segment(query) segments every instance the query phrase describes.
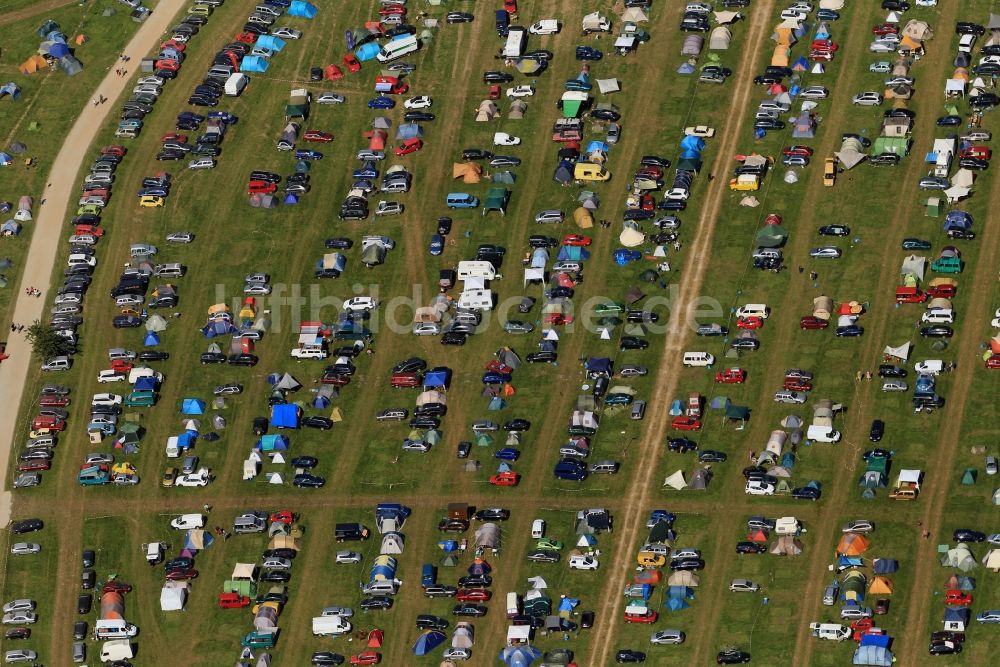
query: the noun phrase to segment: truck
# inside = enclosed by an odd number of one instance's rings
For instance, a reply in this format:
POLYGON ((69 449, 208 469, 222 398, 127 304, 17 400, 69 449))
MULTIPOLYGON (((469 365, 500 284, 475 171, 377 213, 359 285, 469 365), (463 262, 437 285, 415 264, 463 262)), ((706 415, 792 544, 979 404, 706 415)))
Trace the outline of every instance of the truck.
POLYGON ((584 16, 582 22, 583 34, 590 34, 600 32, 610 32, 612 27, 609 19, 598 12, 594 12, 584 16))
POLYGON ((508 29, 505 44, 500 54, 500 58, 507 59, 518 58, 522 56, 526 48, 528 31, 523 27, 519 26, 509 26, 508 29))
POLYGON ((852 632, 850 627, 838 624, 814 622, 809 625, 812 636, 826 640, 839 641, 843 641, 851 637, 852 632))

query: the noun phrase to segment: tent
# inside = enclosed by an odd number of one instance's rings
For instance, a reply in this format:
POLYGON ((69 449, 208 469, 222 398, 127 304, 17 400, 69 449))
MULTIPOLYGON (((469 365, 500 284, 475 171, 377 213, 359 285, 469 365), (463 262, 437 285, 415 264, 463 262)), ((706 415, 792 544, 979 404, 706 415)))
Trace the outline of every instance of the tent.
POLYGON ((961 480, 961 485, 975 485, 977 478, 977 470, 974 468, 966 468, 962 475, 961 480))
POLYGON ((969 548, 965 543, 960 543, 955 547, 950 549, 941 557, 940 562, 942 566, 957 568, 963 572, 967 572, 977 567, 976 560, 969 548))
POLYGON ((412 648, 413 654, 417 656, 422 656, 426 655, 445 642, 446 638, 443 632, 436 630, 426 630, 418 636, 418 637, 412 648))
POLYGON ((667 584, 670 586, 682 586, 690 588, 697 587, 699 584, 699 576, 695 573, 688 570, 672 572, 668 579, 667 584))
POLYGON ((852 662, 853 665, 868 665, 878 667, 892 667, 894 658, 891 652, 885 647, 869 645, 863 645, 858 648, 854 654, 852 662))
POLYGON ((272 51, 279 52, 286 46, 286 42, 280 38, 272 35, 260 35, 256 42, 255 47, 264 48, 268 49, 272 51))
POLYGON ((517 646, 507 647, 501 650, 498 658, 510 667, 527 667, 534 661, 541 657, 541 651, 533 646, 527 645, 519 645, 517 646))
POLYGON ((870 541, 864 535, 857 533, 845 533, 839 540, 836 551, 838 555, 855 556, 859 556, 865 552, 870 546, 870 541))
POLYGON ((293 0, 288 10, 288 16, 293 17, 299 17, 309 19, 314 18, 318 10, 315 6, 308 2, 305 2, 301 0, 293 0))
POLYGON ((896 572, 898 569, 898 561, 891 559, 875 559, 872 563, 873 572, 877 575, 884 574, 890 574, 896 572))
POLYGON ((82 72, 83 68, 82 63, 73 56, 68 53, 60 58, 59 59, 59 66, 68 76, 74 76, 82 72))
POLYGON ((199 399, 191 398, 186 398, 182 400, 181 413, 187 415, 197 415, 204 414, 205 410, 205 402, 199 399))
POLYGON ((732 36, 731 31, 727 28, 721 25, 713 30, 710 35, 709 46, 709 50, 726 50, 729 48, 732 36))
POLYGON ((684 490, 688 485, 685 479, 684 474, 681 470, 678 470, 666 478, 663 483, 663 486, 668 486, 675 490, 684 490))
POLYGON ((263 73, 267 71, 269 67, 269 61, 261 56, 256 56, 250 55, 248 56, 244 56, 240 64, 240 72, 246 72, 263 73))
POLYGON ((983 565, 994 572, 1000 572, 1000 549, 991 549, 984 557, 982 560, 983 565))
POLYGON ((452 177, 456 179, 461 178, 464 183, 477 183, 481 180, 482 168, 479 164, 471 162, 457 163, 453 164, 452 173, 452 177))
POLYGON ((403 534, 396 532, 388 532, 383 537, 380 550, 380 554, 390 554, 394 555, 403 553, 404 539, 403 534))
POLYGON ((11 101, 16 101, 20 95, 20 87, 12 81, 0 86, 0 99, 6 96, 10 96, 11 101))
POLYGON ((869 595, 891 595, 893 591, 893 586, 892 581, 883 576, 875 576, 872 581, 869 587, 869 595))
MULTIPOLYGON (((169 587, 165 585, 161 590, 160 599, 160 605, 161 611, 183 611, 186 598, 186 589, 179 587, 169 587)), ((167 582, 168 584, 174 582, 167 582)))
POLYGON ((301 409, 297 406, 293 404, 277 404, 272 406, 271 419, 271 424, 276 428, 291 428, 295 429, 299 428, 299 421, 301 414, 301 409))
POLYGON ((967 608, 959 608, 951 607, 945 609, 943 619, 943 629, 949 631, 964 632, 969 622, 970 616, 970 610, 967 608))
POLYGON ((476 547, 495 549, 499 548, 501 539, 499 526, 494 523, 485 523, 476 530, 475 537, 475 541, 476 547))
POLYGON ((214 542, 214 538, 212 534, 202 529, 192 529, 185 533, 183 546, 184 550, 199 551, 209 548, 214 542))
POLYGON ((619 92, 621 88, 618 79, 597 79, 596 81, 600 94, 609 94, 619 92))
POLYGON ((803 548, 802 543, 792 535, 781 535, 770 549, 770 554, 794 556, 801 555, 803 548))
POLYGON ((499 111, 495 103, 491 100, 483 100, 480 104, 477 111, 475 120, 478 122, 487 122, 499 116, 499 111))

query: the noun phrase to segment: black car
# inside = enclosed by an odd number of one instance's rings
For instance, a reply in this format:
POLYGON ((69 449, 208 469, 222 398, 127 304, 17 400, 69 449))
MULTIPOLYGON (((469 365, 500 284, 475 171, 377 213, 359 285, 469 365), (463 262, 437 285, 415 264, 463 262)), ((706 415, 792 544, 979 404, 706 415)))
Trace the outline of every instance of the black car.
POLYGON ((393 604, 393 598, 388 596, 371 596, 361 600, 359 605, 361 609, 366 611, 379 610, 387 610, 391 608, 393 604))
POLYGON ((307 473, 301 473, 295 475, 293 479, 292 484, 298 488, 322 488, 325 484, 325 478, 315 475, 307 473))
POLYGON ((275 583, 286 583, 290 581, 291 577, 290 572, 279 570, 271 570, 260 575, 260 581, 275 583))
POLYGON ((632 649, 624 648, 618 651, 615 655, 615 662, 621 662, 631 664, 636 664, 642 662, 646 662, 646 654, 641 651, 633 651, 632 649))
POLYGON ((966 638, 965 633, 950 631, 937 631, 932 633, 931 638, 931 642, 945 641, 964 642, 966 638))
POLYGON ((326 239, 324 243, 325 247, 329 249, 349 249, 353 246, 353 242, 351 239, 343 237, 333 237, 335 238, 326 239))
POLYGON ((86 569, 82 571, 81 580, 81 587, 85 590, 93 589, 96 583, 96 574, 94 570, 90 569, 86 569))
POLYGON ((404 120, 407 122, 423 122, 432 121, 436 118, 433 113, 422 111, 409 111, 404 114, 404 120))
POLYGON ((931 642, 929 646, 929 653, 932 655, 948 655, 961 653, 963 649, 963 644, 959 642, 939 641, 935 642, 931 642))
POLYGON ((796 499, 817 501, 821 496, 821 489, 814 487, 799 487, 792 489, 791 496, 796 499))
POLYGON ((850 325, 848 326, 837 327, 835 334, 838 337, 858 337, 863 335, 864 331, 863 327, 855 325, 850 325))
POLYGON ((683 558, 681 559, 672 560, 669 565, 670 569, 674 571, 699 570, 704 568, 705 562, 699 558, 683 558))
POLYGON ((471 603, 462 603, 454 606, 451 613, 456 616, 479 617, 484 617, 488 611, 488 607, 482 605, 471 603))
POLYGON ((44 525, 43 520, 36 518, 32 518, 15 522, 12 526, 12 532, 15 534, 23 534, 38 531, 43 529, 44 525))
POLYGON ((265 558, 273 557, 284 558, 291 560, 295 559, 298 553, 296 550, 288 548, 279 548, 275 549, 268 549, 262 552, 262 557, 265 558))
POLYGON ((251 367, 256 366, 259 360, 256 355, 245 353, 241 353, 239 354, 233 354, 228 357, 227 361, 230 365, 247 366, 251 367))
POLYGON ((342 665, 345 661, 345 656, 329 651, 317 651, 312 654, 310 661, 312 665, 319 666, 335 666, 342 665))
POLYGON ((759 340, 751 338, 739 338, 732 341, 730 345, 733 349, 752 350, 757 350, 760 346, 759 340))
POLYGON ((318 429, 327 430, 331 429, 334 423, 332 419, 321 416, 306 416, 301 421, 302 426, 318 429))
POLYGON ((873 442, 879 442, 884 435, 885 425, 883 421, 879 419, 876 419, 872 421, 870 429, 869 439, 873 442))
POLYGON ((193 567, 194 563, 193 557, 180 556, 171 559, 164 564, 164 570, 165 572, 177 569, 189 569, 193 567))
POLYGON ((882 9, 893 11, 900 11, 904 12, 910 9, 909 3, 905 0, 883 0, 881 4, 882 9))
POLYGON ((91 593, 85 593, 78 596, 78 606, 77 610, 79 614, 84 615, 89 614, 92 608, 93 596, 91 593))
POLYGON ((474 515, 474 519, 481 521, 507 521, 510 517, 510 510, 502 508, 485 508, 477 511, 474 515))
POLYGON ((93 567, 96 561, 96 557, 94 551, 90 549, 86 549, 82 551, 81 559, 82 565, 85 568, 93 567))
POLYGON ((878 166, 894 166, 898 164, 900 160, 900 156, 893 153, 882 153, 880 154, 869 156, 868 162, 873 165, 878 166))
POLYGON ((138 317, 130 315, 120 315, 114 317, 112 321, 113 328, 136 328, 142 325, 142 320, 138 317))
POLYGON ((603 52, 592 47, 586 46, 576 46, 575 56, 577 60, 582 60, 595 61, 603 59, 603 52))
POLYGON ((319 67, 310 67, 309 77, 310 81, 317 82, 323 80, 323 69, 319 67))
POLYGON ((200 360, 201 364, 220 364, 225 363, 226 357, 224 354, 215 352, 208 352, 200 354, 200 360))
POLYGON ((451 233, 453 222, 452 218, 446 216, 438 217, 437 224, 437 233, 442 235, 446 235, 451 233))
POLYGON ((512 82, 514 77, 510 73, 499 71, 486 71, 483 75, 483 83, 507 83, 512 82))
POLYGON ((756 554, 765 553, 767 549, 766 545, 748 541, 741 541, 736 544, 736 552, 739 554, 756 554))
POLYGON ((593 611, 583 611, 580 616, 580 629, 587 629, 592 628, 595 619, 595 615, 593 611))
POLYGON ((953 539, 957 542, 984 542, 986 539, 986 535, 982 532, 970 529, 961 528, 955 530, 953 533, 953 539))
POLYGON ((975 233, 969 230, 956 229, 948 230, 947 234, 949 238, 959 240, 973 240, 975 237, 975 233))
POLYGON ((492 577, 489 575, 467 575, 459 578, 458 583, 459 587, 466 588, 477 588, 490 587, 492 584, 492 577))
POLYGON ((169 359, 169 352, 153 351, 143 351, 139 353, 138 358, 141 361, 164 361, 169 359))
POLYGON ((392 369, 392 373, 408 373, 421 371, 427 369, 427 362, 420 358, 412 357, 396 364, 392 369))
POLYGON ((680 453, 686 453, 690 451, 696 451, 698 448, 697 443, 687 438, 679 437, 681 438, 670 438, 668 441, 668 447, 669 451, 680 453))
POLYGON ((727 461, 727 455, 722 452, 714 450, 705 450, 699 453, 698 458, 699 462, 704 463, 721 463, 727 461))
POLYGON ((956 34, 962 35, 965 34, 984 35, 985 31, 985 27, 979 24, 965 21, 958 21, 955 28, 956 34))
POLYGON ((31 635, 31 629, 24 627, 18 627, 7 630, 4 634, 4 638, 10 641, 28 639, 31 635))
POLYGON ((442 345, 464 346, 467 340, 467 334, 456 331, 448 331, 443 334, 440 341, 442 345))
POLYGON ((936 125, 943 127, 958 126, 963 123, 961 116, 950 115, 939 117, 936 121, 936 125))
POLYGON ((717 655, 717 664, 734 664, 749 663, 751 660, 751 656, 749 652, 739 650, 734 648, 730 648, 719 652, 717 655))
POLYGON ((416 415, 409 421, 409 425, 411 428, 432 429, 437 429, 440 425, 440 420, 438 417, 430 415, 416 415))
POLYGON ((416 627, 419 629, 430 629, 441 630, 445 629, 449 626, 449 622, 445 619, 437 616, 426 614, 419 614, 416 619, 416 627))
POLYGON ((290 461, 293 468, 301 468, 308 469, 313 468, 318 464, 318 460, 316 457, 308 456, 297 456, 290 461))
POLYGON ((893 365, 883 364, 878 367, 878 376, 884 378, 906 378, 909 372, 906 369, 893 365))
POLYGON ((640 164, 644 166, 655 166, 664 169, 668 169, 671 163, 669 159, 660 156, 652 155, 644 155, 640 160, 640 164))
POLYGON ((950 338, 954 336, 954 331, 952 327, 945 325, 924 326, 919 330, 919 334, 924 337, 933 338, 950 338))
POLYGON ((619 342, 619 349, 623 351, 628 350, 639 350, 648 348, 649 342, 645 339, 634 336, 623 336, 619 342))
POLYGON ((658 314, 652 312, 641 310, 627 310, 625 318, 628 323, 654 323, 658 322, 659 318, 658 314))
POLYGON ((269 422, 267 418, 263 417, 255 417, 252 422, 252 430, 255 435, 260 436, 267 433, 269 422))
POLYGON ((553 237, 542 235, 531 235, 528 240, 528 245, 533 248, 545 248, 556 247, 560 245, 560 241, 553 237))
POLYGON ((528 363, 551 363, 557 361, 558 353, 553 351, 543 351, 539 352, 528 353, 525 358, 528 363))
POLYGON ((466 12, 449 12, 446 16, 446 22, 451 24, 458 23, 466 23, 474 21, 474 15, 466 12))
POLYGON ((463 441, 458 443, 457 448, 457 458, 462 459, 468 458, 471 452, 472 443, 467 441, 463 441))
POLYGON ((495 155, 489 151, 481 149, 465 149, 462 153, 462 160, 491 160, 495 155))
POLYGON ((506 421, 502 426, 503 430, 510 432, 523 432, 529 430, 531 425, 530 421, 521 418, 517 418, 506 421))
POLYGON ((600 108, 602 109, 595 109, 590 112, 590 116, 597 119, 612 122, 618 122, 621 118, 621 113, 614 109, 600 108))
POLYGON ((87 621, 76 621, 73 626, 73 636, 74 640, 84 640, 87 636, 89 627, 87 621))
POLYGON ((818 231, 819 234, 825 236, 848 236, 850 233, 850 227, 842 224, 835 224, 831 225, 825 225, 820 227, 818 231))
POLYGON ((419 415, 441 417, 448 413, 446 404, 434 402, 436 403, 429 403, 415 407, 414 412, 415 415, 419 415))
POLYGON ((755 129, 766 129, 781 130, 785 128, 785 122, 780 120, 769 118, 760 118, 755 121, 754 126, 755 129))

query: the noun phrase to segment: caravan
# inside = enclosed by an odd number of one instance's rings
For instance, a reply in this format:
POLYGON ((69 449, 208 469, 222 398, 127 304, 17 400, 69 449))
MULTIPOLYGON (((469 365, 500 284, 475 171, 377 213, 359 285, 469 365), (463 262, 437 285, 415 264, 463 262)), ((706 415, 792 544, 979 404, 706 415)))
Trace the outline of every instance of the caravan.
POLYGON ((459 261, 457 268, 457 280, 464 281, 470 279, 475 279, 492 280, 497 277, 496 270, 493 264, 487 261, 459 261))
POLYGON ((500 54, 501 58, 509 59, 514 58, 520 58, 524 53, 527 43, 527 30, 519 26, 510 26, 507 31, 507 35, 505 44, 500 54))

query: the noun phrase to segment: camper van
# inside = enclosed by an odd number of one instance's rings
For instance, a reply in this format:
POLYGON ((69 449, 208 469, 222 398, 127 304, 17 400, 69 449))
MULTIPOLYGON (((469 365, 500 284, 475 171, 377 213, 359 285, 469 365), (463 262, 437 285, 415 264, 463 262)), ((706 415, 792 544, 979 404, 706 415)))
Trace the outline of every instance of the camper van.
POLYGON ((809 425, 807 432, 807 439, 825 443, 836 443, 840 441, 841 437, 841 433, 831 427, 818 425, 809 425))
POLYGON ((96 620, 94 628, 94 640, 125 639, 133 637, 138 633, 138 628, 122 619, 111 619, 107 620, 96 620))
POLYGON ((500 54, 501 58, 508 59, 521 57, 524 53, 527 43, 527 30, 519 26, 509 26, 507 29, 507 35, 505 44, 500 54))
POLYGON ((838 624, 812 622, 809 626, 813 636, 821 639, 837 641, 842 641, 849 638, 852 634, 851 628, 838 624))
POLYGON ((737 309, 735 314, 739 318, 753 317, 768 318, 770 311, 769 307, 765 304, 745 304, 737 309))
POLYGON ((410 53, 417 51, 419 44, 417 36, 409 34, 405 34, 397 37, 385 44, 376 56, 378 61, 383 63, 392 61, 410 53))
POLYGON ((463 281, 471 278, 476 279, 492 280, 496 278, 496 270, 492 263, 485 261, 459 261, 457 268, 457 276, 458 280, 463 281))
POLYGON ((506 616, 508 619, 512 619, 520 614, 520 600, 518 594, 515 592, 508 592, 506 595, 506 616))
POLYGON ((600 164, 589 162, 576 162, 574 169, 574 179, 582 181, 606 181, 611 178, 611 174, 600 164))
POLYGON ((477 208, 479 205, 479 199, 467 193, 449 193, 446 198, 446 204, 448 208, 477 208))
POLYGON ((122 660, 131 660, 134 656, 134 652, 131 644, 128 639, 116 639, 105 642, 101 648, 100 657, 102 662, 110 662, 122 660))

